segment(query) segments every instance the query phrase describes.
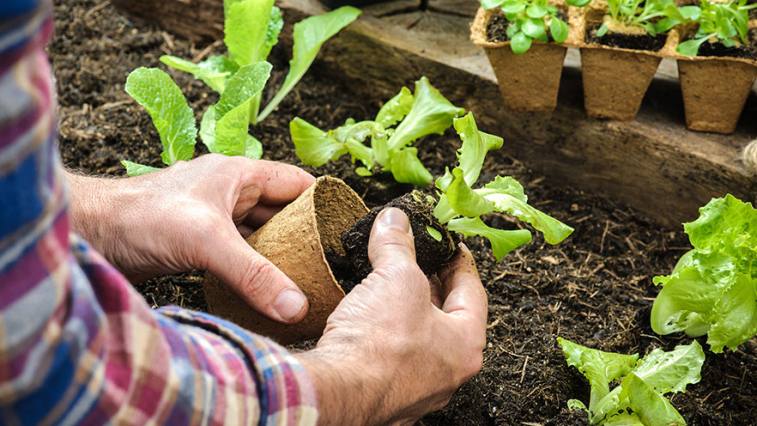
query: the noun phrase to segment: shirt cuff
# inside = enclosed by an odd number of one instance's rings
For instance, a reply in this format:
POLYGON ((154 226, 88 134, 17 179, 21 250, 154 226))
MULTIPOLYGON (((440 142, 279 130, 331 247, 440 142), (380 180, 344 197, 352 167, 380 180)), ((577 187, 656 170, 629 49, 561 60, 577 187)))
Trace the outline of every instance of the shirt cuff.
POLYGON ((317 407, 317 399, 311 379, 302 364, 286 349, 268 338, 250 332, 230 322, 208 314, 184 309, 174 306, 158 308, 158 312, 182 324, 196 327, 217 335, 232 344, 246 361, 257 387, 261 411, 260 425, 316 425, 318 416, 317 407))

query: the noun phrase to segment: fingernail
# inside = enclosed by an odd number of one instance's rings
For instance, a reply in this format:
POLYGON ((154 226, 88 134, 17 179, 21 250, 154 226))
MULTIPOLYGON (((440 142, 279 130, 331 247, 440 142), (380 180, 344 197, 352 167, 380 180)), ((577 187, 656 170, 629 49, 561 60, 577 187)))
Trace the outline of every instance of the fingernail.
POLYGON ((387 208, 380 213, 378 219, 380 225, 389 228, 394 228, 403 232, 409 232, 410 224, 408 219, 405 213, 399 209, 395 208, 387 208))
POLYGON ((305 306, 307 300, 301 292, 291 289, 286 289, 280 293, 276 298, 273 305, 274 309, 279 315, 283 319, 286 321, 290 321, 298 317, 305 306))

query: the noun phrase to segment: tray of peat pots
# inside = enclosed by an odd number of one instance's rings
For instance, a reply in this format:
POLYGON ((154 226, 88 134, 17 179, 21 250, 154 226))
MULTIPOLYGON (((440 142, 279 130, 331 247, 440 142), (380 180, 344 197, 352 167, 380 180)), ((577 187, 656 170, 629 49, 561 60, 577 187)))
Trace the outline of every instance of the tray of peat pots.
POLYGON ((754 13, 757 3, 748 4, 747 0, 727 2, 715 2, 702 0, 698 6, 690 5, 689 22, 674 31, 679 42, 675 50, 685 109, 687 127, 693 130, 731 134, 735 129, 744 106, 757 76, 757 20, 754 13))
POLYGON ((433 275, 454 256, 456 243, 447 231, 433 216, 433 198, 418 191, 414 191, 393 200, 381 207, 369 211, 359 196, 341 180, 329 177, 321 177, 295 201, 286 207, 247 239, 248 243, 294 281, 308 298, 310 306, 307 316, 298 324, 286 325, 273 321, 254 311, 210 274, 204 287, 210 311, 258 333, 271 337, 283 344, 293 343, 320 336, 325 326, 327 318, 344 296, 370 273, 371 269, 367 251, 368 241, 373 223, 379 212, 386 207, 399 207, 409 216, 414 233, 418 263, 426 274, 433 275))
POLYGON ((561 44, 576 34, 571 33, 569 25, 569 5, 585 5, 590 0, 571 0, 567 3, 560 1, 536 0, 482 0, 482 6, 478 11, 471 28, 471 40, 484 49, 495 73, 506 107, 518 111, 553 111, 556 106, 563 64, 567 48, 561 44))
POLYGON ((669 36, 671 27, 682 22, 678 8, 673 0, 595 0, 585 8, 576 21, 577 31, 583 36, 581 44, 574 47, 580 47, 585 109, 590 117, 620 120, 634 120, 647 90, 665 53, 672 51, 674 41, 669 36))

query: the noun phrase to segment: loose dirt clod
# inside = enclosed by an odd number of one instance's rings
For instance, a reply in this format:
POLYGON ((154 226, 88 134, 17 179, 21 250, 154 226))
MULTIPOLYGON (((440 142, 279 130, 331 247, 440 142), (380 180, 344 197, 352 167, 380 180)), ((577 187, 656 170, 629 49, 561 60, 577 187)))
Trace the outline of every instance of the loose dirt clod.
POLYGON ((436 199, 419 191, 413 191, 382 206, 372 209, 370 213, 361 219, 349 230, 343 234, 342 239, 343 246, 354 269, 354 281, 349 283, 349 277, 342 285, 346 293, 369 274, 372 270, 368 255, 368 243, 373 224, 378 214, 385 208, 392 207, 399 208, 407 214, 410 220, 414 236, 417 262, 426 275, 432 275, 438 272, 442 266, 451 260, 456 250, 455 241, 449 232, 433 217, 433 209, 436 199), (438 241, 427 231, 428 227, 435 229, 441 236, 438 241))

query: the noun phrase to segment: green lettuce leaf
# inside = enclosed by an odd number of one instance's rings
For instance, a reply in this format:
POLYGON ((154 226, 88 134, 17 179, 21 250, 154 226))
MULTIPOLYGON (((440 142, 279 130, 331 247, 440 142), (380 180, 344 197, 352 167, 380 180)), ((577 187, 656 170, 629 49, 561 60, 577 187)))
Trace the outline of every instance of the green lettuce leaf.
POLYGON ((147 110, 158 132, 163 148, 161 157, 164 164, 171 165, 180 160, 190 160, 194 154, 194 145, 196 141, 197 131, 193 112, 179 88, 167 73, 158 69, 141 67, 131 72, 127 79, 125 91, 147 110))
POLYGON ((279 104, 302 78, 314 60, 323 44, 345 27, 354 21, 362 13, 359 9, 349 6, 345 6, 324 14, 307 18, 294 25, 293 39, 294 41, 293 56, 290 62, 290 69, 282 85, 274 97, 257 118, 259 122, 264 120, 279 104))
POLYGON ((684 228, 694 248, 682 257, 670 275, 655 277, 654 283, 663 287, 654 302, 650 319, 653 330, 661 335, 682 331, 691 336, 708 335, 708 343, 712 352, 721 353, 725 347, 734 349, 757 333, 757 211, 748 203, 743 202, 730 195, 721 198, 713 199, 700 210, 700 217, 693 222, 685 224, 684 228))
POLYGON ((219 114, 216 111, 215 135, 214 144, 208 147, 210 152, 223 154, 229 156, 244 156, 246 152, 246 146, 249 137, 248 128, 249 122, 250 100, 247 100, 226 113, 222 117, 218 118, 219 114))
POLYGON ((474 218, 459 218, 450 220, 446 225, 448 230, 452 232, 456 232, 466 237, 479 236, 485 238, 490 242, 495 259, 498 261, 514 250, 524 245, 528 244, 531 240, 531 233, 527 230, 501 230, 487 226, 479 217, 474 218))
POLYGON ((413 104, 414 97, 411 91, 405 87, 403 87, 400 92, 384 104, 378 113, 375 121, 385 128, 391 127, 405 118, 411 109, 413 104))
POLYGON ((476 191, 488 201, 494 204, 497 211, 509 214, 529 224, 544 234, 545 240, 550 244, 558 244, 572 234, 573 228, 529 205, 526 198, 521 185, 514 179, 510 177, 502 177, 498 176, 495 180, 489 183, 483 188, 476 191))
POLYGON ((459 215, 471 218, 476 218, 480 216, 491 212, 495 210, 495 205, 477 192, 472 190, 464 178, 463 170, 460 168, 455 168, 452 172, 453 180, 446 190, 445 194, 450 207, 459 215))
POLYGON ((236 63, 224 56, 211 56, 206 60, 196 64, 190 61, 175 56, 167 55, 162 55, 160 61, 164 64, 174 69, 192 74, 197 79, 202 81, 216 92, 221 93, 224 91, 227 78, 237 71, 238 67, 236 63))
POLYGON ((237 0, 226 5, 224 30, 225 34, 224 41, 231 57, 240 67, 258 62, 266 59, 270 50, 268 46, 269 28, 274 0, 237 0))
MULTIPOLYGON (((677 412, 662 395, 669 393, 684 392, 687 385, 699 382, 701 371, 705 356, 701 346, 695 341, 687 345, 680 345, 667 353, 658 347, 639 361, 637 355, 626 355, 604 352, 579 345, 558 337, 558 342, 564 353, 568 365, 576 367, 588 380, 591 387, 590 402, 588 410, 592 424, 629 424, 658 425, 657 420, 675 418, 677 412), (621 384, 610 390, 608 385, 621 380, 621 384), (629 413, 636 417, 628 417, 629 413)), ((579 407, 578 402, 571 402, 570 407, 579 407)))
POLYGON ((295 148, 295 152, 297 156, 304 164, 315 167, 319 167, 325 164, 329 161, 335 160, 347 153, 347 149, 345 145, 332 136, 302 119, 297 117, 290 122, 290 132, 295 148))
POLYGON ((455 118, 453 121, 454 128, 462 140, 462 144, 458 154, 459 166, 463 171, 466 183, 471 186, 475 184, 479 177, 485 158, 489 151, 500 149, 503 144, 503 138, 479 131, 472 112, 468 114, 461 118, 455 118))
POLYGON ((390 168, 392 175, 397 182, 410 184, 418 186, 429 186, 433 180, 431 173, 427 170, 418 157, 417 147, 407 147, 398 151, 393 155, 390 168))
POLYGON ((216 118, 220 120, 230 111, 248 101, 262 92, 269 78, 272 67, 270 63, 262 61, 249 65, 243 66, 228 80, 227 85, 228 90, 224 91, 216 105, 216 118))
POLYGON ((606 352, 586 347, 565 339, 558 337, 557 341, 563 352, 568 365, 577 368, 588 380, 591 388, 589 410, 593 413, 596 405, 610 393, 609 385, 612 381, 620 379, 631 372, 638 360, 638 354, 628 355, 606 352))
POLYGON ((687 424, 683 418, 667 399, 653 389, 650 385, 635 374, 631 373, 623 379, 622 386, 621 399, 628 401, 628 406, 641 421, 642 424, 651 426, 656 425, 674 426, 679 425, 683 426, 687 424))
POLYGON ((140 164, 124 160, 119 161, 125 169, 128 176, 133 177, 155 172, 161 169, 154 167, 140 164))
POLYGON ((456 107, 441 94, 437 89, 432 86, 426 77, 423 77, 415 83, 414 98, 411 110, 397 127, 389 139, 388 146, 390 151, 397 150, 410 144, 421 137, 433 134, 441 134, 452 125, 452 120, 466 111, 462 108, 456 107))

